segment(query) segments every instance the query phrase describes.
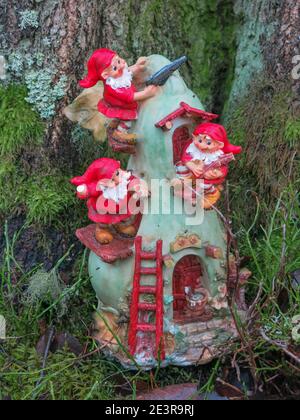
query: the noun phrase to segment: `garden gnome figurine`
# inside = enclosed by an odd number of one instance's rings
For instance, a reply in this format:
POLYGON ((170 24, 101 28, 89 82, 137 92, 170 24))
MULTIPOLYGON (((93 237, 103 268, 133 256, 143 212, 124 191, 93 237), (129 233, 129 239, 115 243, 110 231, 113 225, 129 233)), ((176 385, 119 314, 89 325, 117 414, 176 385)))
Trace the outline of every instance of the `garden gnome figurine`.
POLYGON ((145 70, 146 58, 140 58, 134 66, 128 67, 126 61, 119 56, 116 52, 103 48, 94 52, 88 62, 88 73, 86 78, 80 82, 80 86, 84 88, 89 88, 95 85, 98 81, 102 81, 104 85, 104 94, 98 105, 98 111, 110 119, 117 120, 115 125, 116 129, 113 136, 121 142, 134 144, 136 137, 133 133, 127 133, 131 126, 131 121, 136 120, 138 116, 138 102, 142 101, 154 96, 159 88, 155 86, 149 86, 138 93, 132 82, 132 78, 145 70))
POLYGON ((71 183, 77 187, 77 198, 87 200, 88 214, 89 219, 97 224, 96 231, 96 240, 102 244, 109 244, 114 238, 114 232, 125 237, 132 237, 136 236, 136 231, 135 222, 136 216, 131 212, 135 205, 140 208, 139 202, 141 197, 148 197, 148 191, 147 186, 144 182, 133 176, 129 172, 121 170, 119 161, 107 158, 102 158, 93 162, 82 176, 76 177, 71 180, 71 183))
POLYGON ((220 198, 222 187, 228 173, 228 162, 233 159, 233 155, 241 152, 241 147, 230 144, 225 128, 221 125, 213 123, 204 123, 197 126, 193 133, 193 139, 186 147, 182 157, 182 161, 190 171, 193 179, 204 179, 204 209, 210 209, 220 198))

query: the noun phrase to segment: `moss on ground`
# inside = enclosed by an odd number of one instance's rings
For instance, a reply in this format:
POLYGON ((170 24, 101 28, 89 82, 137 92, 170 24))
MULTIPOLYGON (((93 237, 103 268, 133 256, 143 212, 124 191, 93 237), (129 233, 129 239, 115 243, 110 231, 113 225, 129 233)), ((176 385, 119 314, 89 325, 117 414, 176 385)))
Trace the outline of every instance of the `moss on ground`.
MULTIPOLYGON (((150 389, 152 387, 196 381, 202 371, 203 385, 210 376, 211 369, 215 365, 183 369, 174 367, 151 372, 131 372, 97 351, 96 344, 91 337, 92 308, 95 296, 90 284, 87 268, 87 252, 79 256, 74 265, 69 279, 70 284, 57 299, 56 290, 45 294, 32 305, 28 305, 26 290, 31 279, 41 275, 37 266, 32 273, 24 273, 19 276, 18 282, 14 282, 15 272, 11 269, 14 259, 13 244, 9 243, 3 264, 0 268, 0 282, 2 286, 0 297, 0 313, 6 318, 8 339, 0 342, 0 399, 9 398, 15 400, 26 399, 66 400, 93 399, 98 400, 135 399, 137 391, 150 389), (49 354, 44 372, 42 368, 43 358, 36 353, 36 345, 48 326, 54 325, 57 332, 67 332, 78 339, 86 354, 77 357, 66 348, 49 354), (62 302, 68 302, 65 308, 61 311, 62 302)), ((35 296, 42 291, 38 283, 35 292, 32 284, 30 291, 35 296)), ((61 263, 56 266, 57 271, 61 270, 61 263)))
MULTIPOLYGON (((199 366, 186 368, 170 367, 149 372, 131 372, 97 352, 95 343, 91 337, 92 305, 96 304, 87 269, 87 251, 78 257, 68 278, 68 287, 62 286, 62 292, 58 297, 54 281, 55 290, 41 290, 39 279, 41 273, 38 266, 31 273, 21 273, 16 281, 16 270, 12 268, 14 263, 14 245, 8 241, 3 264, 0 268, 0 314, 4 315, 7 321, 7 340, 0 342, 0 398, 44 400, 89 399, 102 400, 135 399, 137 392, 166 385, 190 382, 200 383, 201 393, 214 391, 217 377, 222 377, 225 371, 230 370, 232 359, 224 357, 206 366, 199 366), (58 332, 67 332, 78 339, 83 346, 85 353, 77 358, 67 347, 48 355, 44 371, 42 368, 43 358, 36 353, 36 345, 47 327, 53 325, 58 332), (39 295, 33 306, 28 304, 26 290, 34 276, 36 284, 31 284, 30 294, 39 295)), ((293 327, 292 317, 299 312, 300 299, 299 290, 290 286, 289 273, 300 265, 299 254, 299 204, 294 190, 287 190, 278 202, 276 210, 267 220, 267 227, 259 239, 254 241, 250 230, 240 231, 241 253, 252 257, 250 267, 253 273, 249 288, 248 299, 253 299, 261 286, 261 297, 252 315, 257 322, 251 323, 249 330, 245 329, 244 334, 256 357, 257 373, 263 384, 265 394, 277 392, 279 387, 283 395, 289 395, 300 387, 292 365, 277 348, 265 342, 258 333, 261 328, 270 338, 287 344, 292 352, 291 332, 293 327), (285 264, 282 265, 282 248, 286 246, 285 264), (282 291, 286 297, 283 301, 278 298, 282 291), (278 388, 272 388, 273 381, 278 388), (276 382, 273 376, 276 370, 276 382)), ((238 367, 248 367, 248 352, 237 343, 226 349, 229 354, 235 354, 235 361, 238 367)), ((55 268, 55 272, 60 273, 62 261, 55 268)))
MULTIPOLYGON (((14 400, 49 399, 57 400, 78 399, 108 399, 114 396, 112 382, 110 376, 118 373, 113 364, 97 354, 86 359, 79 359, 66 348, 62 348, 56 353, 50 353, 43 376, 42 373, 42 356, 38 355, 35 348, 40 337, 44 334, 42 325, 55 325, 57 331, 62 332, 68 331, 80 340, 83 346, 86 341, 90 322, 90 307, 82 303, 87 301, 92 302, 93 298, 86 269, 86 256, 80 256, 74 270, 73 284, 68 288, 64 288, 64 299, 56 293, 48 293, 31 304, 26 300, 27 296, 24 292, 30 282, 33 273, 24 274, 20 276, 18 284, 13 283, 13 272, 9 269, 13 261, 13 256, 7 248, 3 264, 0 269, 0 279, 2 290, 0 297, 0 313, 6 318, 8 339, 0 342, 0 399, 9 398, 14 400), (64 307, 64 311, 61 310, 62 303, 67 300, 73 303, 64 307), (11 306, 10 301, 14 300, 15 304, 11 306)), ((36 294, 41 292, 41 286, 31 284, 30 294, 36 294)), ((88 341, 88 351, 92 352, 95 348, 92 340, 88 341)), ((40 276, 40 272, 35 269, 33 277, 40 276)), ((57 269, 61 268, 59 263, 57 269)))

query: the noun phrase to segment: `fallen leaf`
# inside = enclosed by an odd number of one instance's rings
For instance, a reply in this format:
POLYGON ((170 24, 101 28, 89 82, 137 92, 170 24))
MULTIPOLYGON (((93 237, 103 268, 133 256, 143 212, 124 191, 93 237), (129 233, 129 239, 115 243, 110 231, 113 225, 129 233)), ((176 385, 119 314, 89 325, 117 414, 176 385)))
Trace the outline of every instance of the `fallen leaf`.
MULTIPOLYGON (((46 331, 41 337, 38 342, 36 346, 36 349, 37 353, 43 357, 45 356, 48 345, 50 344, 50 350, 51 352, 51 346, 53 342, 55 337, 53 334, 53 330, 54 329, 50 328, 46 330, 46 331), (50 339, 50 343, 49 342, 50 339)), ((45 326, 43 325, 41 328, 42 328, 45 326)))
POLYGON ((65 333, 57 333, 52 344, 51 349, 52 352, 56 352, 57 350, 61 350, 65 348, 66 348, 71 352, 77 356, 81 355, 83 352, 83 347, 77 338, 73 337, 72 335, 67 332, 63 332, 65 333))
MULTIPOLYGON (((67 332, 62 333, 56 333, 51 340, 50 347, 50 353, 54 353, 59 350, 66 348, 71 352, 77 356, 81 355, 83 352, 83 347, 78 339, 77 339, 67 332)), ((38 354, 44 357, 48 345, 51 332, 51 329, 48 329, 45 334, 41 337, 36 346, 36 350, 38 354)))
POLYGON ((219 378, 218 377, 216 381, 215 388, 216 390, 219 395, 224 397, 237 399, 243 399, 244 397, 244 393, 238 388, 233 385, 226 382, 219 378))
POLYGON ((141 380, 137 380, 134 385, 128 380, 126 380, 122 374, 118 374, 120 375, 115 375, 114 379, 115 389, 120 395, 125 396, 132 395, 134 387, 135 387, 136 392, 139 394, 143 393, 147 393, 149 390, 149 386, 148 382, 141 380))
POLYGON ((177 400, 227 400, 228 398, 221 396, 214 392, 205 394, 199 394, 196 384, 190 383, 186 383, 184 384, 167 386, 167 387, 155 389, 147 393, 143 393, 138 395, 137 400, 164 400, 168 401, 177 400))
POLYGON ((197 399, 197 385, 190 383, 175 385, 168 386, 164 388, 159 388, 149 392, 145 394, 141 394, 136 398, 139 400, 182 400, 197 399))

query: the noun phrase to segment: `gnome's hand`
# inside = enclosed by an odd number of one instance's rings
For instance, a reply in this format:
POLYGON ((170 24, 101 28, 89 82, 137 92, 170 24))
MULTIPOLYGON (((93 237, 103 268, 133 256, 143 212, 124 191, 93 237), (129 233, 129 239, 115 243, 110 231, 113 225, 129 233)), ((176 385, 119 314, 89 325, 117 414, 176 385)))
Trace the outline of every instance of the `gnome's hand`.
POLYGON ((141 198, 148 198, 150 196, 150 192, 148 186, 143 184, 141 184, 139 194, 141 198))
POLYGON ((77 187, 77 194, 78 198, 82 199, 86 199, 88 196, 88 188, 86 184, 82 184, 77 187))
POLYGON ((201 178, 199 177, 203 176, 203 165, 202 165, 199 163, 189 162, 185 164, 192 173, 193 171, 193 173, 196 178, 201 178))
POLYGON ((141 180, 139 183, 135 184, 132 187, 133 192, 134 190, 134 194, 133 196, 135 199, 140 198, 148 198, 150 194, 150 192, 148 186, 146 182, 141 180))
POLYGON ((204 177, 206 178, 204 179, 209 179, 207 180, 221 178, 223 175, 222 171, 221 171, 218 169, 213 169, 215 170, 210 170, 206 172, 204 177))
POLYGON ((140 57, 137 61, 135 65, 130 68, 130 69, 134 75, 138 75, 137 74, 145 71, 146 69, 147 61, 148 61, 146 57, 140 57))

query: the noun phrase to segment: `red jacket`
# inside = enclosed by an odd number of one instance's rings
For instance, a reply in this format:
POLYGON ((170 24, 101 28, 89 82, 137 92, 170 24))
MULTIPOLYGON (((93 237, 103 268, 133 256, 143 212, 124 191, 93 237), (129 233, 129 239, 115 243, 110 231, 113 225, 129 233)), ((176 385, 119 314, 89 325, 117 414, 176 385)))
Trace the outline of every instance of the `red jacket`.
MULTIPOLYGON (((223 176, 219 178, 215 179, 205 179, 205 174, 204 177, 204 183, 208 185, 218 185, 224 183, 227 175, 228 175, 228 167, 225 165, 218 167, 217 169, 221 171, 223 174, 223 176)), ((192 140, 186 147, 182 156, 182 162, 185 163, 189 162, 193 160, 192 156, 187 152, 187 150, 192 143, 192 140)))
POLYGON ((138 113, 137 115, 138 103, 134 99, 134 95, 136 91, 133 83, 130 88, 122 88, 114 89, 109 85, 105 83, 104 86, 104 92, 103 99, 99 102, 98 107, 99 112, 103 114, 107 117, 112 119, 129 120, 133 120, 137 119, 138 113))
MULTIPOLYGON (((132 215, 128 206, 133 198, 134 191, 131 190, 134 184, 139 183, 138 178, 132 176, 129 181, 128 187, 129 189, 127 195, 121 202, 117 204, 112 200, 106 199, 100 200, 103 195, 103 191, 97 191, 94 183, 88 184, 89 198, 87 202, 88 211, 88 215, 89 219, 96 223, 107 224, 117 224, 130 218, 132 215), (104 214, 101 214, 96 210, 100 207, 104 214), (124 210, 122 214, 120 214, 121 210, 124 210)), ((139 199, 136 198, 137 206, 139 206, 139 199)))

